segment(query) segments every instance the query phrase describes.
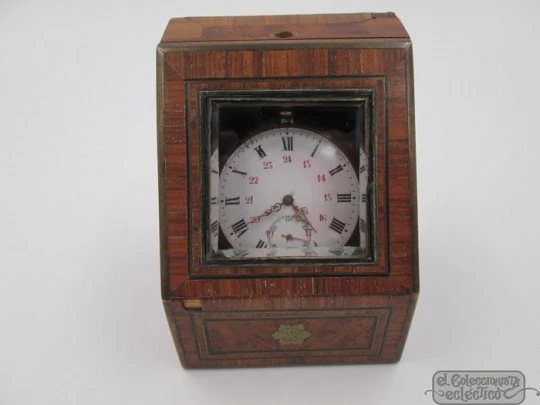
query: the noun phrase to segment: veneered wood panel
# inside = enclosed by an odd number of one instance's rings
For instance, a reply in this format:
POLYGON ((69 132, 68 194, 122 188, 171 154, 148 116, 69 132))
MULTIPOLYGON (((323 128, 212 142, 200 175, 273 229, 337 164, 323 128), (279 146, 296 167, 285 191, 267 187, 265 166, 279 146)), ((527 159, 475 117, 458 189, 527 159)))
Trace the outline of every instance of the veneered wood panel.
POLYGON ((175 18, 171 19, 162 37, 162 43, 187 42, 262 41, 274 40, 281 37, 283 41, 289 38, 305 40, 321 39, 366 38, 408 38, 408 34, 399 20, 393 13, 359 13, 355 14, 297 15, 267 16, 215 17, 197 17, 175 18), (292 34, 279 34, 284 32, 292 34))
MULTIPOLYGON (((267 269, 242 266, 229 267, 225 266, 205 266, 201 264, 200 249, 202 236, 198 225, 200 216, 199 183, 193 179, 201 178, 202 174, 199 153, 201 139, 204 139, 205 134, 198 134, 197 96, 200 92, 221 90, 259 89, 286 90, 293 88, 311 89, 368 89, 373 92, 376 99, 384 99, 385 79, 381 76, 369 78, 326 78, 322 77, 312 79, 304 78, 266 80, 229 79, 216 81, 204 79, 187 81, 186 107, 188 116, 189 139, 188 152, 190 163, 190 174, 189 179, 187 172, 183 174, 189 187, 192 227, 192 252, 190 268, 186 268, 186 278, 207 277, 213 278, 228 275, 261 275, 272 273, 284 275, 306 273, 314 274, 367 273, 388 272, 386 243, 387 239, 386 229, 388 222, 385 208, 387 204, 386 144, 387 140, 385 103, 376 102, 374 114, 377 129, 373 140, 376 144, 377 162, 376 166, 377 176, 377 223, 378 247, 377 264, 372 266, 322 266, 318 267, 306 266, 289 267, 284 266, 267 269)), ((192 298, 188 288, 182 292, 192 298)), ((358 279, 356 282, 364 283, 367 281, 358 279)), ((357 49, 350 52, 359 52, 357 49)), ((176 290, 173 294, 180 293, 176 290)), ((328 293, 332 293, 331 287, 328 293)))
POLYGON ((208 359, 216 358, 227 359, 247 358, 255 356, 262 357, 289 357, 302 356, 308 351, 317 356, 356 355, 361 356, 378 354, 381 349, 387 326, 391 308, 371 308, 367 309, 346 309, 299 311, 282 311, 270 310, 266 311, 214 312, 191 312, 192 321, 198 337, 201 358, 208 359))
MULTIPOLYGON (((392 13, 379 14, 366 13, 353 15, 288 16, 172 19, 158 49, 158 94, 160 198, 164 305, 180 357, 185 367, 248 366, 298 364, 329 364, 397 361, 401 354, 416 302, 418 289, 416 247, 414 153, 412 111, 412 72, 410 39, 399 21, 392 13), (375 96, 377 225, 379 242, 378 265, 387 270, 386 274, 366 275, 369 269, 347 265, 313 265, 306 273, 306 266, 283 265, 273 274, 265 274, 264 267, 257 266, 199 271, 201 267, 200 248, 200 220, 204 207, 198 197, 201 177, 199 147, 204 134, 200 134, 197 101, 199 92, 228 89, 233 90, 309 88, 360 88, 371 88, 375 96), (389 308, 387 327, 378 352, 346 355, 335 352, 340 343, 361 346, 360 337, 347 341, 344 331, 367 328, 361 321, 338 328, 339 319, 329 320, 324 328, 321 320, 305 321, 320 334, 333 329, 343 334, 343 339, 312 341, 306 352, 291 351, 285 356, 243 354, 239 360, 222 354, 236 347, 250 347, 257 352, 257 331, 275 328, 277 324, 263 323, 256 315, 262 311, 289 311, 298 315, 298 311, 369 310, 375 308, 389 308), (238 311, 246 311, 251 335, 255 340, 233 340, 238 311), (202 326, 192 320, 216 311, 227 315, 209 327, 207 337, 201 335, 202 326), (213 340, 205 354, 204 340, 220 334, 226 338, 213 340), (306 355, 310 352, 326 348, 334 352, 319 356, 306 355), (291 32, 291 38, 277 38, 275 33, 291 32)), ((273 341, 265 340, 266 348, 273 341)))
POLYGON ((232 298, 206 301, 203 311, 189 311, 183 308, 180 301, 166 302, 171 330, 175 339, 180 358, 185 367, 234 367, 327 364, 385 363, 399 361, 403 348, 404 331, 408 328, 413 301, 409 296, 365 296, 307 298, 294 304, 283 298, 274 298, 248 299, 239 307, 242 300, 232 298), (318 341, 309 344, 315 344, 320 349, 328 349, 321 355, 309 355, 309 350, 302 350, 302 344, 282 351, 277 346, 271 347, 272 342, 267 335, 273 327, 285 324, 292 326, 297 325, 302 320, 306 330, 319 332, 318 341), (203 319, 219 319, 222 323, 212 325, 209 332, 216 331, 223 336, 204 337, 203 319), (362 333, 374 333, 375 342, 366 348, 362 347, 364 337, 348 336, 360 327, 362 333), (359 323, 362 314, 380 314, 378 324, 371 323, 372 329, 366 332, 367 324, 359 323), (356 314, 357 321, 348 328, 340 321, 339 316, 356 314), (346 342, 342 349, 348 348, 353 350, 339 350, 333 332, 334 328, 346 342), (261 309, 267 318, 277 318, 277 322, 257 324, 261 319, 261 309), (333 311, 337 315, 337 319, 324 327, 325 321, 333 311), (234 330, 245 334, 244 338, 233 338, 229 335, 234 330), (260 352, 246 353, 250 348, 254 349, 261 345, 260 352), (306 322, 306 317, 312 317, 312 325, 316 323, 315 329, 306 322), (233 325, 236 322, 246 322, 244 326, 233 325), (223 341, 228 335, 231 341, 223 341), (228 318, 232 323, 226 324, 228 318), (204 347, 209 344, 214 347, 204 347))

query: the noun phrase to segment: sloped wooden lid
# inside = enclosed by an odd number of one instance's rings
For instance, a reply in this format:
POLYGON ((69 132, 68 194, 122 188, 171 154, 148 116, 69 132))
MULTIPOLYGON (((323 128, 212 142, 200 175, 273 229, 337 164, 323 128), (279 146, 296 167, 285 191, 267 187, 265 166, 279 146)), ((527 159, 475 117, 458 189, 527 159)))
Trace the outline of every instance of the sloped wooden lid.
POLYGON ((288 40, 362 39, 398 39, 408 39, 409 36, 401 22, 394 13, 381 13, 333 14, 311 15, 251 16, 229 17, 197 17, 175 18, 170 20, 162 38, 162 43, 244 41, 256 42, 263 41, 288 40))

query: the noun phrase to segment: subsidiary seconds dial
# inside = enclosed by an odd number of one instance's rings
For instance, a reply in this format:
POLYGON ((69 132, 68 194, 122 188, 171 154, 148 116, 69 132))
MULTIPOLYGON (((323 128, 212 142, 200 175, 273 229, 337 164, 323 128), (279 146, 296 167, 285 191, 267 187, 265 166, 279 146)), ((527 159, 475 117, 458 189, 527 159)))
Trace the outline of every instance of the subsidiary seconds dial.
POLYGON ((225 237, 234 249, 248 249, 250 257, 267 256, 266 249, 277 249, 280 256, 302 255, 299 249, 312 248, 319 252, 323 249, 329 250, 346 244, 359 224, 362 198, 358 176, 347 156, 334 143, 324 136, 309 130, 293 127, 268 130, 250 138, 233 151, 222 168, 219 179, 219 223, 225 237), (281 228, 279 235, 275 235, 276 228, 281 228))

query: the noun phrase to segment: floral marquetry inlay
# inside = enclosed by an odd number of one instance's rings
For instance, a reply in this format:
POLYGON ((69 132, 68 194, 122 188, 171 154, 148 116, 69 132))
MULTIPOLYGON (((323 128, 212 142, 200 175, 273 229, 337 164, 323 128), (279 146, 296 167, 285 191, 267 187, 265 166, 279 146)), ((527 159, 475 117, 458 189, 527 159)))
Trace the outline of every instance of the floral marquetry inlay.
POLYGON ((289 325, 281 324, 278 330, 271 335, 275 339, 279 342, 280 345, 301 345, 308 338, 313 335, 308 331, 306 330, 303 324, 299 324, 291 326, 289 325))

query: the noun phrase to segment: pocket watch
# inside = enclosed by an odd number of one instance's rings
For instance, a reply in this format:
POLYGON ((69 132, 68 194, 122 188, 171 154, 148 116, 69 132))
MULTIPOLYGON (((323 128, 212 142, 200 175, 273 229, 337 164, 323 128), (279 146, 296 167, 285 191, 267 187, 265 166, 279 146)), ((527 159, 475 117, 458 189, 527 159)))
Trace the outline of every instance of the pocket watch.
POLYGON ((209 110, 211 141, 209 196, 209 258, 246 260, 257 259, 292 259, 369 258, 371 246, 369 197, 371 169, 369 155, 369 108, 366 97, 344 97, 339 94, 327 95, 323 98, 315 94, 309 99, 299 100, 297 95, 281 96, 278 101, 269 96, 262 100, 254 99, 254 95, 244 93, 233 102, 230 96, 220 102, 214 97, 209 110))

